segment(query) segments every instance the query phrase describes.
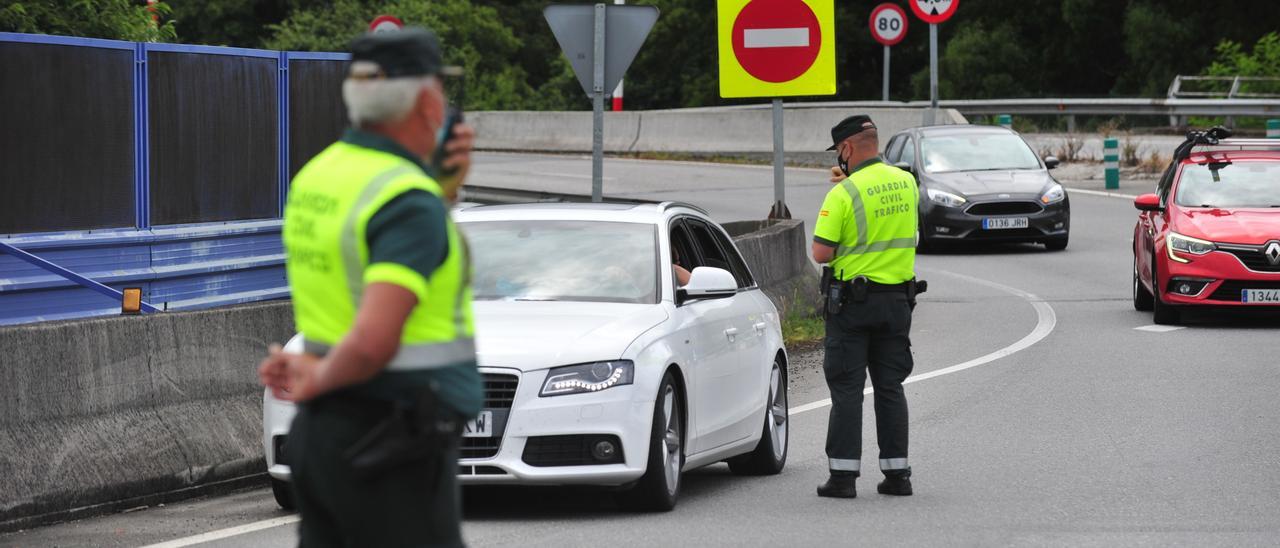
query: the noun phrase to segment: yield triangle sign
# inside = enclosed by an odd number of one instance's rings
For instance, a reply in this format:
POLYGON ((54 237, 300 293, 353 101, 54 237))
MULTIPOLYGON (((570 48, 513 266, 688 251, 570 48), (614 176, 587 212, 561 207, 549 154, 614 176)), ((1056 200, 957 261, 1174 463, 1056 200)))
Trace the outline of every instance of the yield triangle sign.
MULTIPOLYGON (((602 89, 606 92, 615 88, 634 59, 659 15, 659 9, 653 6, 605 5, 604 85, 602 89)), ((561 49, 569 60, 576 76, 588 96, 593 95, 594 37, 595 6, 590 4, 556 4, 544 8, 544 17, 551 28, 561 49)))

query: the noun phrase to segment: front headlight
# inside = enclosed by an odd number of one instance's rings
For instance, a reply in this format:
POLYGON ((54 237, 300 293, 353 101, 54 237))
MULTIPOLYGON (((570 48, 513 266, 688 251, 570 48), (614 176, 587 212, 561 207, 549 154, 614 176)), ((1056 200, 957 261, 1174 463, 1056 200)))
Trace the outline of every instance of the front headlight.
POLYGON ((1177 262, 1186 263, 1190 261, 1174 254, 1174 251, 1191 255, 1203 255, 1215 250, 1217 246, 1212 242, 1193 238, 1179 234, 1175 232, 1170 232, 1166 240, 1169 258, 1177 262))
POLYGON ((541 397, 555 396, 580 393, 595 392, 617 386, 632 384, 634 377, 634 367, 633 362, 625 360, 600 362, 554 368, 550 370, 540 394, 541 397))
POLYGON ((931 201, 947 207, 960 207, 968 201, 965 198, 956 194, 936 189, 931 188, 926 191, 931 201))
POLYGON ((1050 189, 1041 196, 1040 201, 1046 205, 1062 201, 1066 196, 1064 188, 1059 184, 1054 184, 1050 189))

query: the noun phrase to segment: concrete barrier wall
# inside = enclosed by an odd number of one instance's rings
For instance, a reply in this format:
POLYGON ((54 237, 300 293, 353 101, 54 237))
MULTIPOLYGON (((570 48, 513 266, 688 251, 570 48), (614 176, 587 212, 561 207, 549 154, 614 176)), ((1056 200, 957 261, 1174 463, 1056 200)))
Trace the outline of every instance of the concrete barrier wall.
MULTIPOLYGON (((764 152, 773 151, 771 109, 675 109, 666 110, 605 112, 604 150, 608 152, 690 152, 703 153, 764 152)), ((468 120, 477 128, 477 148, 492 150, 575 152, 590 152, 592 147, 592 113, 584 111, 552 112, 513 111, 468 112, 468 120)), ((784 115, 784 148, 789 152, 819 152, 830 145, 830 127, 855 111, 838 108, 787 108, 784 115)), ((864 108, 856 112, 870 114, 885 138, 903 129, 923 124, 924 109, 903 107, 899 108, 864 108)), ((966 123, 964 117, 954 110, 943 110, 942 123, 966 123)))
MULTIPOLYGON (((55 519, 122 506, 115 503, 232 479, 261 475, 265 470, 261 440, 261 392, 255 369, 268 343, 286 341, 294 332, 290 303, 275 302, 192 312, 181 312, 0 327, 0 531, 55 519)), ((812 309, 817 295, 817 275, 808 259, 804 225, 801 221, 749 221, 726 224, 757 282, 783 312, 812 309)))
POLYGON ((0 328, 0 523, 39 519, 44 514, 64 515, 74 509, 263 473, 264 465, 261 443, 261 398, 255 368, 269 342, 286 340, 293 332, 291 306, 285 301, 203 311, 35 324, 0 328))
POLYGON ((769 220, 765 221, 742 221, 726 223, 722 225, 731 236, 748 265, 757 283, 784 316, 816 314, 820 302, 819 275, 807 253, 809 247, 803 220, 769 220))

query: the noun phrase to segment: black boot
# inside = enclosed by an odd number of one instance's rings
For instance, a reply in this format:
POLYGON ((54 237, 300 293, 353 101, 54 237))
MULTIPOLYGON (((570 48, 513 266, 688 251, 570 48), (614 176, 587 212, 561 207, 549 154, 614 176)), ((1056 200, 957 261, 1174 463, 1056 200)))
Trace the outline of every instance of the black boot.
POLYGON ((878 484, 877 489, 878 493, 882 494, 900 496, 909 496, 913 494, 912 485, 910 479, 911 474, 910 469, 903 471, 886 472, 884 480, 878 484))
POLYGON ((858 476, 853 474, 840 474, 832 473, 827 481, 823 484, 817 487, 817 494, 821 497, 846 498, 856 498, 856 480, 858 476))

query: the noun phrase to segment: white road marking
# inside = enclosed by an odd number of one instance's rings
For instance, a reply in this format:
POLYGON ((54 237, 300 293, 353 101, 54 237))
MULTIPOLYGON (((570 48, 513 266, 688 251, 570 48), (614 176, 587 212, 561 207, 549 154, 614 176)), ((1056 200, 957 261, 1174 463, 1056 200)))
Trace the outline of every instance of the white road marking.
MULTIPOLYGON (((1037 323, 1034 329, 1021 339, 1010 345, 975 359, 941 369, 910 376, 902 384, 907 384, 962 371, 998 360, 1030 347, 1049 335, 1056 326, 1057 319, 1054 309, 1040 297, 1022 290, 991 281, 947 271, 933 271, 935 272, 1016 295, 1031 304, 1037 313, 1037 323)), ((831 399, 827 398, 822 400, 800 405, 789 409, 789 415, 795 415, 831 405, 831 399)), ((873 393, 873 388, 865 388, 864 395, 873 393)))
POLYGON ((1136 327, 1134 330, 1158 333, 1168 332, 1185 329, 1185 326, 1152 325, 1146 325, 1148 326, 1136 327))
POLYGON ((145 548, 180 548, 214 541, 262 530, 299 522, 301 518, 297 514, 265 520, 210 532, 142 547, 145 548))
POLYGON ((1075 188, 1067 186, 1068 193, 1079 193, 1091 195, 1116 198, 1130 200, 1137 198, 1137 195, 1134 195, 1119 193, 1075 188))
POLYGON ((774 28, 770 29, 744 29, 744 48, 806 47, 810 45, 808 28, 774 28))

